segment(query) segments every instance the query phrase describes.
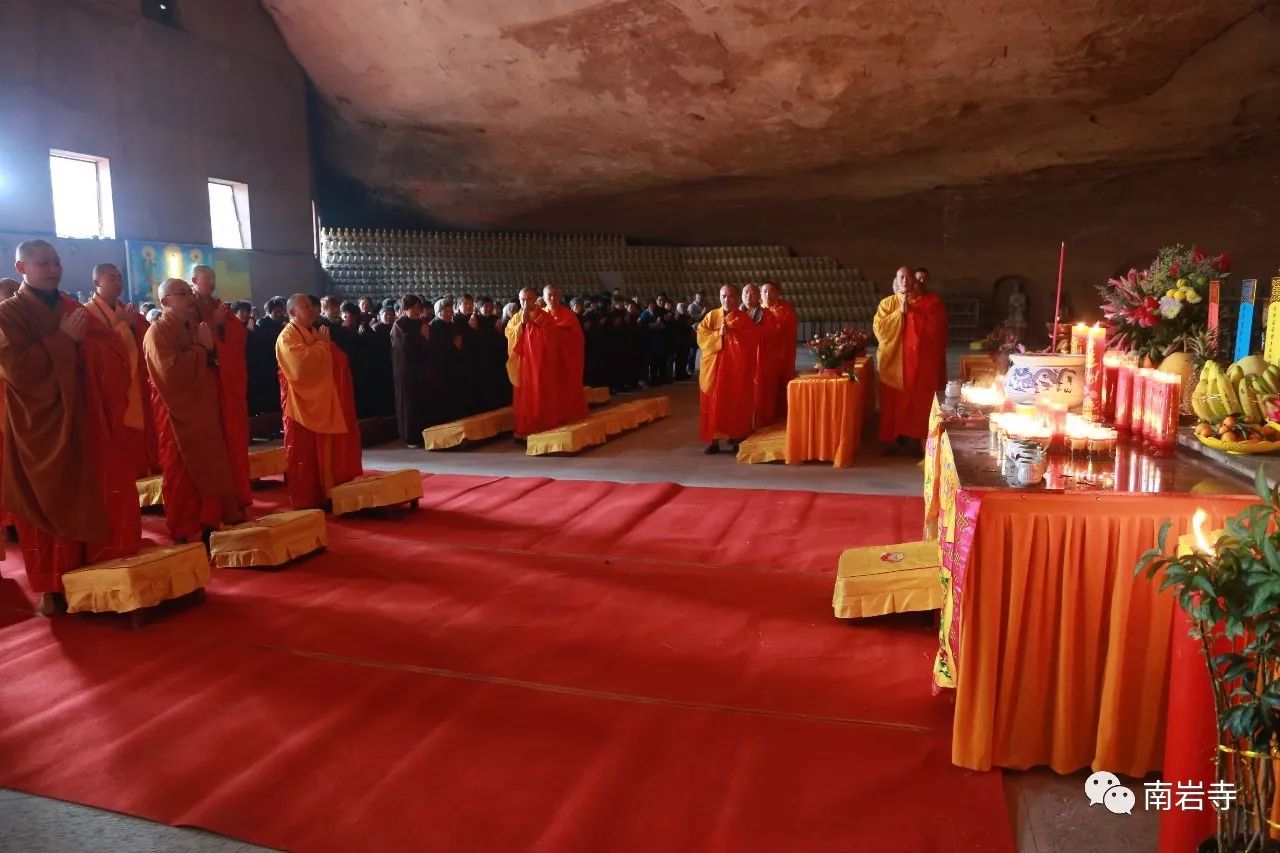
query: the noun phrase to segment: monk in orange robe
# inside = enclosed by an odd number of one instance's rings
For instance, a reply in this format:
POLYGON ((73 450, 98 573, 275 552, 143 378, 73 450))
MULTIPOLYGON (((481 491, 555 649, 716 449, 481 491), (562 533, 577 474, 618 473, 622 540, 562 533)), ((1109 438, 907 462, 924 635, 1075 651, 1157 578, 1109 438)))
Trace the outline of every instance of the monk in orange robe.
POLYGON ((129 556, 137 552, 141 545, 141 523, 136 480, 144 455, 144 412, 139 367, 141 357, 132 325, 137 310, 121 301, 124 280, 116 266, 101 263, 93 269, 94 292, 85 308, 88 315, 85 337, 80 348, 84 364, 85 426, 100 482, 108 526, 108 539, 87 542, 86 561, 90 563, 129 556))
POLYGON ((521 310, 514 313, 505 330, 508 342, 508 376, 513 387, 514 434, 518 439, 586 417, 587 409, 582 382, 585 345, 581 325, 576 314, 563 304, 560 288, 550 284, 543 291, 544 308, 538 306, 536 291, 527 287, 519 294, 521 310))
MULTIPOLYGON (((13 297, 21 285, 20 281, 10 278, 0 278, 0 302, 13 297)), ((0 527, 11 527, 15 523, 12 514, 4 505, 0 505, 0 527)), ((0 380, 0 428, 1 430, 5 417, 4 390, 4 383, 0 380)), ((3 462, 2 443, 0 443, 0 470, 2 470, 3 462)))
POLYGON ((275 341, 275 352, 278 363, 283 407, 284 442, 287 456, 287 481, 292 506, 294 510, 325 506, 334 487, 362 475, 360 438, 357 425, 352 379, 346 355, 330 341, 330 331, 327 325, 316 326, 317 312, 309 296, 295 293, 288 301, 289 323, 275 341))
POLYGON ((775 282, 765 282, 761 289, 763 307, 773 315, 776 322, 776 329, 770 349, 776 364, 776 372, 773 379, 776 412, 779 419, 785 419, 787 407, 787 389, 789 382, 796 377, 796 353, 798 318, 792 304, 782 298, 782 286, 775 282))
POLYGON ((105 539, 107 528, 98 478, 92 475, 92 455, 86 439, 79 344, 84 338, 87 316, 83 307, 58 290, 63 270, 55 248, 44 240, 29 240, 16 247, 16 269, 24 278, 17 295, 0 303, 0 377, 5 383, 4 461, 0 500, 14 515, 29 585, 40 595, 39 612, 48 615, 65 608, 61 575, 84 564, 84 542, 105 539))
POLYGON ((742 288, 743 310, 758 328, 758 344, 754 390, 753 417, 753 429, 758 429, 776 422, 780 414, 777 397, 777 375, 779 371, 778 354, 780 329, 775 316, 762 305, 760 288, 752 282, 742 288))
POLYGON ((213 332, 208 325, 199 322, 195 295, 187 283, 180 279, 166 279, 159 291, 163 311, 144 338, 144 354, 154 388, 153 401, 163 477, 162 493, 166 521, 172 540, 179 543, 196 540, 225 523, 238 523, 245 518, 232 477, 219 407, 218 381, 213 369, 216 351, 213 332))
POLYGON ((700 395, 700 439, 708 443, 706 454, 720 453, 719 439, 728 438, 733 448, 753 431, 756 372, 760 338, 759 328, 741 308, 737 288, 725 284, 720 290, 721 307, 707 312, 697 326, 697 340, 701 355, 699 379, 700 395))
POLYGON ((889 456, 899 452, 918 453, 927 432, 929 414, 935 394, 946 385, 946 366, 947 322, 942 300, 937 294, 925 291, 907 266, 897 270, 893 286, 894 293, 880 302, 872 325, 878 342, 877 355, 880 401, 879 438, 889 456))
POLYGON ((248 407, 247 329, 228 305, 215 297, 216 279, 214 270, 205 264, 193 267, 192 280, 200 322, 207 324, 213 332, 222 423, 236 496, 242 507, 247 507, 253 502, 248 463, 249 430, 248 407))

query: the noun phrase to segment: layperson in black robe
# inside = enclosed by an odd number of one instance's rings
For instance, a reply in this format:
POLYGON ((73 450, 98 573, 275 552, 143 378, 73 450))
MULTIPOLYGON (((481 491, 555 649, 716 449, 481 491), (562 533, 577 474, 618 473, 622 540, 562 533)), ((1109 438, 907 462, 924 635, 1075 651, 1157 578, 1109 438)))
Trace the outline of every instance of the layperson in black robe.
POLYGON ((246 362, 248 381, 249 415, 280 413, 281 408, 278 366, 275 355, 275 343, 288 321, 285 298, 273 297, 264 304, 265 315, 258 320, 252 334, 247 337, 246 362))
POLYGON ((512 405, 512 388, 507 371, 507 340, 493 300, 487 296, 481 298, 475 321, 475 354, 476 372, 473 378, 477 391, 477 411, 486 412, 512 405))
POLYGON ((461 417, 481 412, 478 376, 479 370, 476 337, 477 327, 474 296, 464 292, 454 310, 452 322, 460 337, 460 347, 462 366, 462 381, 455 387, 450 387, 449 392, 457 396, 458 400, 457 407, 461 417))
POLYGON ((395 388, 391 350, 391 332, 396 318, 394 308, 383 307, 373 323, 362 328, 360 336, 366 355, 366 379, 373 417, 387 417, 395 414, 395 388))
POLYGON ((608 387, 612 384, 609 371, 608 350, 606 339, 610 333, 607 327, 608 317, 598 309, 593 301, 583 316, 584 346, 584 362, 585 384, 589 387, 608 387))
POLYGON ((452 302, 441 298, 434 306, 435 317, 429 324, 428 351, 428 366, 431 387, 434 391, 434 404, 431 425, 456 420, 466 415, 465 407, 470 395, 465 387, 468 381, 462 349, 463 341, 462 332, 454 325, 454 311, 452 302))
POLYGON ((429 366, 428 329, 422 318, 422 304, 418 297, 410 294, 401 299, 401 315, 395 320, 390 334, 397 427, 401 438, 408 447, 422 447, 422 431, 433 422, 429 366))

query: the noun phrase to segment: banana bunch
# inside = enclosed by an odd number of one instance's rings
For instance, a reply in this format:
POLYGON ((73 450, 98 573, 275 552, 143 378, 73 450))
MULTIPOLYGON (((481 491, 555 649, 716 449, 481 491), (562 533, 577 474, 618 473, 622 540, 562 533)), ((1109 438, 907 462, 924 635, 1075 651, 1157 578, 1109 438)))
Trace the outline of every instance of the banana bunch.
POLYGON ((1210 361, 1204 365, 1191 399, 1193 410, 1203 423, 1217 424, 1229 417, 1240 417, 1241 420, 1257 424, 1266 423, 1275 412, 1275 397, 1280 394, 1280 366, 1268 364, 1257 372, 1247 372, 1240 361, 1232 365, 1224 372, 1217 363, 1210 361))

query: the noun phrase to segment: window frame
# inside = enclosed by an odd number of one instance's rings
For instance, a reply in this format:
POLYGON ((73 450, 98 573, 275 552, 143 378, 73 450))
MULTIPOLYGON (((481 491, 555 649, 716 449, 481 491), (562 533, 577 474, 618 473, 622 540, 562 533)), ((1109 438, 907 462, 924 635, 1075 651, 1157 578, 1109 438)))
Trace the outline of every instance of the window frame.
POLYGON ((247 183, 223 178, 208 177, 206 191, 214 184, 231 188, 233 206, 240 238, 240 246, 220 245, 214 241, 213 230, 213 202, 209 201, 210 228, 210 242, 216 248, 247 251, 252 249, 252 243, 249 196, 249 188, 247 183))
POLYGON ((94 164, 95 170, 95 205, 97 213, 97 234, 63 234, 59 227, 56 197, 52 199, 54 212, 54 230, 58 237, 69 239, 115 239, 116 234, 110 174, 110 162, 108 157, 52 148, 49 151, 50 183, 51 197, 53 197, 53 160, 58 159, 94 164))

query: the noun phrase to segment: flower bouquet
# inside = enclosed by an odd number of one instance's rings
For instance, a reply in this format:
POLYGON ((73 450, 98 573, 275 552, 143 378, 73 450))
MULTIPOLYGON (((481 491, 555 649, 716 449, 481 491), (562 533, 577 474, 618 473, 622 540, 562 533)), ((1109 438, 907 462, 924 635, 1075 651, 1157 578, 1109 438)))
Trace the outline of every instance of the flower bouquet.
POLYGON ((978 344, 979 348, 986 352, 995 365, 997 374, 1003 374, 1007 369, 1009 355, 1015 353, 1025 353, 1025 348, 1016 332, 1004 324, 999 324, 978 344))
POLYGON ((1158 364, 1166 355, 1192 350, 1194 339, 1204 337, 1208 323, 1208 293, 1210 280, 1226 278, 1232 260, 1227 252, 1210 258, 1197 247, 1187 249, 1178 244, 1161 250, 1148 269, 1142 271, 1132 270, 1125 276, 1114 278, 1097 288, 1102 300, 1101 308, 1112 335, 1108 343, 1109 349, 1134 351, 1158 364))
POLYGON ((845 326, 841 330, 823 335, 815 335, 807 344, 807 348, 818 358, 818 367, 824 371, 843 372, 853 381, 858 381, 851 365, 855 359, 865 354, 870 338, 868 333, 845 326))

